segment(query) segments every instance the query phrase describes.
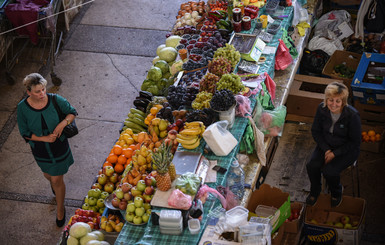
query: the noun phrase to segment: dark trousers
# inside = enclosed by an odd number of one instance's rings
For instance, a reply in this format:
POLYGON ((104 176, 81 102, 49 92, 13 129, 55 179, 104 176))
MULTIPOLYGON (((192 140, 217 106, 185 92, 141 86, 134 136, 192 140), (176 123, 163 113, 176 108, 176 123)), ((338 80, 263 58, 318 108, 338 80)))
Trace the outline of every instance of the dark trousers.
POLYGON ((340 174, 343 170, 352 165, 357 158, 358 158, 358 154, 348 154, 341 156, 335 157, 332 161, 325 165, 324 152, 317 146, 314 151, 312 155, 311 159, 306 166, 308 175, 310 180, 311 186, 310 194, 313 196, 318 196, 321 191, 321 173, 325 179, 331 193, 332 197, 338 197, 342 195, 342 186, 340 182, 340 174))

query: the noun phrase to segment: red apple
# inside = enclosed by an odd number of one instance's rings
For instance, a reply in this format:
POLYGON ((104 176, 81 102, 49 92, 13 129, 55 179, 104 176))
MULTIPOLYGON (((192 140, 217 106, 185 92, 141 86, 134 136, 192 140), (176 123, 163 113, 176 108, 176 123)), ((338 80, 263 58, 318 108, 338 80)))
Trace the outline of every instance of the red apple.
POLYGON ((175 125, 179 128, 183 127, 184 125, 184 123, 182 119, 177 119, 175 123, 175 125))
POLYGON ((178 131, 173 129, 171 129, 168 133, 168 138, 172 140, 176 139, 176 137, 178 133, 178 131))
POLYGON ((127 204, 127 201, 124 199, 122 199, 119 204, 119 209, 122 210, 126 210, 128 202, 127 204))
POLYGON ((121 201, 118 197, 114 197, 111 202, 111 203, 115 208, 119 208, 119 205, 121 201))
POLYGON ((154 187, 152 186, 147 186, 144 191, 145 194, 148 195, 152 195, 154 192, 154 187))
POLYGON ((112 176, 112 175, 114 172, 114 168, 111 166, 105 166, 103 169, 103 173, 108 177, 112 176))
POLYGON ((114 172, 113 172, 111 176, 109 176, 109 180, 113 183, 114 183, 114 184, 118 182, 118 174, 114 172))
POLYGON ((92 189, 101 189, 99 190, 103 189, 103 186, 101 184, 97 182, 98 183, 94 183, 91 188, 92 189))
POLYGON ((132 196, 130 192, 126 192, 128 193, 124 193, 124 198, 126 201, 130 201, 132 198, 132 196))
POLYGON ((147 175, 145 179, 146 186, 152 186, 155 180, 155 182, 156 182, 154 177, 150 175, 147 175))
POLYGON ((127 193, 131 190, 132 186, 130 183, 126 182, 124 183, 123 183, 121 187, 123 192, 126 193, 127 193))

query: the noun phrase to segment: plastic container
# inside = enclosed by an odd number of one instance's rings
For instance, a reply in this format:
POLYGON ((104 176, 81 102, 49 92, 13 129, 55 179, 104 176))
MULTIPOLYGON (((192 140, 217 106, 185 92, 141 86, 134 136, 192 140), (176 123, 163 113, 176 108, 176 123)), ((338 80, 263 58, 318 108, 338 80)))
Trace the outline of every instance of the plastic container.
POLYGON ((274 14, 279 5, 279 0, 269 0, 271 1, 267 1, 267 3, 265 7, 265 12, 270 15, 274 14))
POLYGON ((162 209, 160 213, 160 216, 159 221, 162 222, 179 223, 182 218, 182 214, 180 210, 170 210, 162 209))
POLYGON ((219 119, 220 121, 224 120, 228 121, 229 125, 227 126, 230 128, 232 128, 233 125, 235 120, 235 112, 236 104, 229 109, 230 110, 224 111, 217 111, 215 112, 219 113, 219 119))
POLYGON ((244 189, 245 177, 243 169, 241 167, 238 162, 236 158, 233 158, 232 164, 227 176, 227 187, 235 194, 239 201, 242 200, 244 193, 244 189))
POLYGON ((188 224, 189 230, 191 234, 199 234, 201 226, 200 225, 200 221, 197 219, 190 219, 188 222, 188 224))
POLYGON ((269 24, 267 28, 267 32, 273 35, 275 35, 280 29, 281 25, 281 21, 274 21, 274 22, 269 24))
POLYGON ((247 223, 248 213, 249 213, 248 209, 245 208, 241 206, 237 206, 231 209, 226 212, 226 223, 231 226, 233 227, 237 227, 247 223))
POLYGON ((277 208, 270 206, 262 205, 258 205, 255 211, 255 214, 261 217, 266 217, 264 218, 270 217, 270 216, 275 214, 277 210, 277 208))

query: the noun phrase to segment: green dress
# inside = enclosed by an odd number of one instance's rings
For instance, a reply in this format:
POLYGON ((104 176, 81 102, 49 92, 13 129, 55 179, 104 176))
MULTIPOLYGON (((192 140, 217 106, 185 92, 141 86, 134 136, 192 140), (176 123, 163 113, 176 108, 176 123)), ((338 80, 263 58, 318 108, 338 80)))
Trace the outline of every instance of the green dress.
MULTIPOLYGON (((33 155, 38 165, 44 173, 54 176, 64 175, 68 170, 74 161, 70 147, 67 138, 62 134, 56 141, 52 143, 28 140, 32 135, 41 136, 50 135, 56 127, 60 121, 56 110, 52 102, 52 94, 48 94, 48 104, 43 108, 38 110, 31 107, 27 101, 28 97, 19 102, 17 109, 17 119, 20 135, 30 144, 33 155)), ((67 100, 61 96, 57 94, 57 103, 64 114, 72 114, 77 115, 75 108, 71 106, 67 100)))

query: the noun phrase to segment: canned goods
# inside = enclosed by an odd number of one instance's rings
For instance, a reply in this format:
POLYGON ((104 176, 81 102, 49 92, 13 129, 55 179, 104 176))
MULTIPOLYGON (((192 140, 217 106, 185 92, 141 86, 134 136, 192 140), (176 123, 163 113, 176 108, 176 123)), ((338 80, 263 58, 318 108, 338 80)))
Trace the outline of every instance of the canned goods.
POLYGON ((236 22, 240 22, 242 18, 242 16, 241 9, 239 8, 233 8, 232 13, 233 11, 233 21, 236 22))
POLYGON ((250 30, 251 28, 251 18, 248 16, 244 16, 242 19, 242 29, 245 30, 250 30))

